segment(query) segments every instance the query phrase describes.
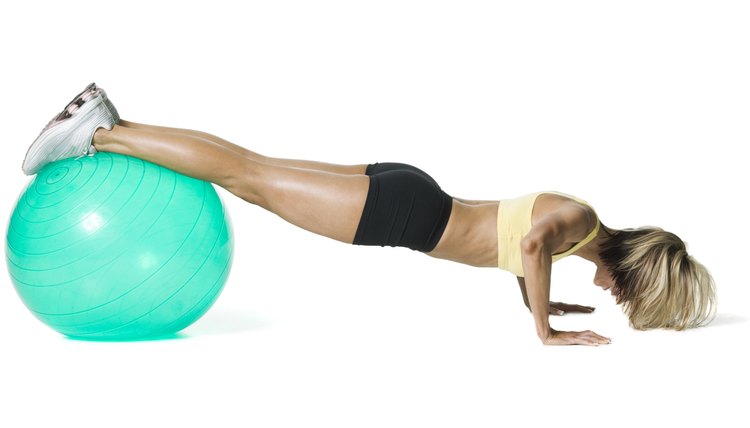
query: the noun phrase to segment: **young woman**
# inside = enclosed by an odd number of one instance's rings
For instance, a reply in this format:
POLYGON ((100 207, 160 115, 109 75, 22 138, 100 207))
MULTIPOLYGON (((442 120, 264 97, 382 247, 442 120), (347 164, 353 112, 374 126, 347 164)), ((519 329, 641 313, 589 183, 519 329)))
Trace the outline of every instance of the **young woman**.
POLYGON ((122 120, 104 91, 92 83, 46 126, 29 149, 22 167, 27 176, 34 174, 50 162, 71 157, 81 157, 101 151, 133 156, 215 184, 250 203, 255 204, 308 231, 352 245, 402 246, 435 257, 479 267, 496 267, 516 274, 525 304, 534 316, 537 334, 544 344, 555 345, 579 344, 594 345, 610 343, 610 339, 589 331, 578 332, 556 331, 549 326, 548 315, 569 312, 591 312, 595 308, 549 302, 552 263, 571 254, 595 263, 594 284, 613 294, 635 329, 664 328, 680 330, 705 324, 714 317, 716 308, 715 285, 707 269, 687 253, 685 243, 676 235, 656 227, 616 230, 602 224, 593 208, 582 199, 555 191, 536 192, 513 199, 497 201, 465 200, 447 195, 431 177, 414 166, 397 163, 345 165, 267 157, 203 132, 147 125, 122 120))

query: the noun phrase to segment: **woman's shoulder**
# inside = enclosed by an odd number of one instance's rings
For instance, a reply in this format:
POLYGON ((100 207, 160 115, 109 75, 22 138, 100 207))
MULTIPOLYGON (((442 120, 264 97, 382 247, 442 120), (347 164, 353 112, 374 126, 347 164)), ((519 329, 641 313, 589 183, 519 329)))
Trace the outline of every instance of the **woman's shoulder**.
POLYGON ((592 208, 590 203, 584 199, 571 194, 553 190, 547 190, 543 191, 536 192, 537 199, 541 198, 554 201, 566 202, 567 201, 576 202, 580 204, 586 205, 587 207, 592 208))
POLYGON ((548 214, 568 206, 575 206, 580 207, 590 216, 596 217, 596 213, 593 207, 585 200, 576 196, 567 193, 551 190, 534 192, 535 197, 532 212, 532 222, 548 214))

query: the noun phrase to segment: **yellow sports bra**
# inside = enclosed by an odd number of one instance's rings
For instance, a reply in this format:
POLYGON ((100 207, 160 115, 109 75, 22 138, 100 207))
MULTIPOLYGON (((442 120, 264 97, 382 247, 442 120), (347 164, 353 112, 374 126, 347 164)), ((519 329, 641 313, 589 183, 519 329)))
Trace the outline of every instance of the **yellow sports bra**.
MULTIPOLYGON (((501 200, 498 212, 497 224, 498 242, 498 267, 520 277, 524 277, 521 254, 521 240, 530 230, 532 226, 531 222, 532 212, 536 198, 543 193, 552 193, 568 197, 586 205, 590 206, 586 201, 564 193, 553 191, 540 191, 513 199, 501 200)), ((601 223, 597 220, 595 227, 586 237, 571 248, 562 253, 552 255, 552 263, 571 254, 592 240, 598 233, 601 223)))

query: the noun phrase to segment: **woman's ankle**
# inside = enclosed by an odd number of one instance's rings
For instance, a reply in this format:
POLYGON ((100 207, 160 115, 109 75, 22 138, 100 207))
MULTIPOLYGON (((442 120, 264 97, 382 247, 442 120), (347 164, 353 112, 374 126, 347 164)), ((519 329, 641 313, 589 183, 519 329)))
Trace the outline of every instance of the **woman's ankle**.
POLYGON ((114 143, 113 134, 120 125, 114 125, 111 131, 104 128, 98 128, 95 132, 92 140, 92 144, 97 151, 109 151, 108 148, 110 146, 114 143))

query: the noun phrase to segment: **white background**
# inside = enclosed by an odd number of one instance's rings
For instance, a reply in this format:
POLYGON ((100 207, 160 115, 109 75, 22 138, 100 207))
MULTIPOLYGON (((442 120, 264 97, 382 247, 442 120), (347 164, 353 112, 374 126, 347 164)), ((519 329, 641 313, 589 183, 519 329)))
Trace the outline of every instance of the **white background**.
POLYGON ((597 307, 596 313, 551 319, 557 329, 590 329, 614 339, 607 347, 543 347, 535 335, 532 319, 522 304, 514 275, 495 269, 479 269, 430 258, 405 248, 353 247, 306 232, 219 189, 234 221, 236 244, 234 267, 222 296, 208 314, 174 340, 125 343, 96 343, 68 340, 38 322, 23 306, 5 273, 0 282, 0 426, 163 426, 344 427, 630 426, 681 425, 744 426, 748 382, 747 196, 750 96, 750 14, 745 1, 523 1, 322 1, 212 2, 11 2, 0 13, 1 212, 6 225, 17 195, 27 181, 19 167, 28 146, 48 120, 91 80, 103 87, 126 120, 205 130, 267 155, 352 164, 391 161, 413 163, 430 173, 449 194, 465 198, 500 199, 551 188, 589 200, 607 226, 621 228, 655 224, 683 237, 691 254, 712 271, 719 291, 720 311, 711 327, 685 332, 635 332, 610 297, 592 284, 594 265, 572 256, 554 264, 552 298, 597 307))

